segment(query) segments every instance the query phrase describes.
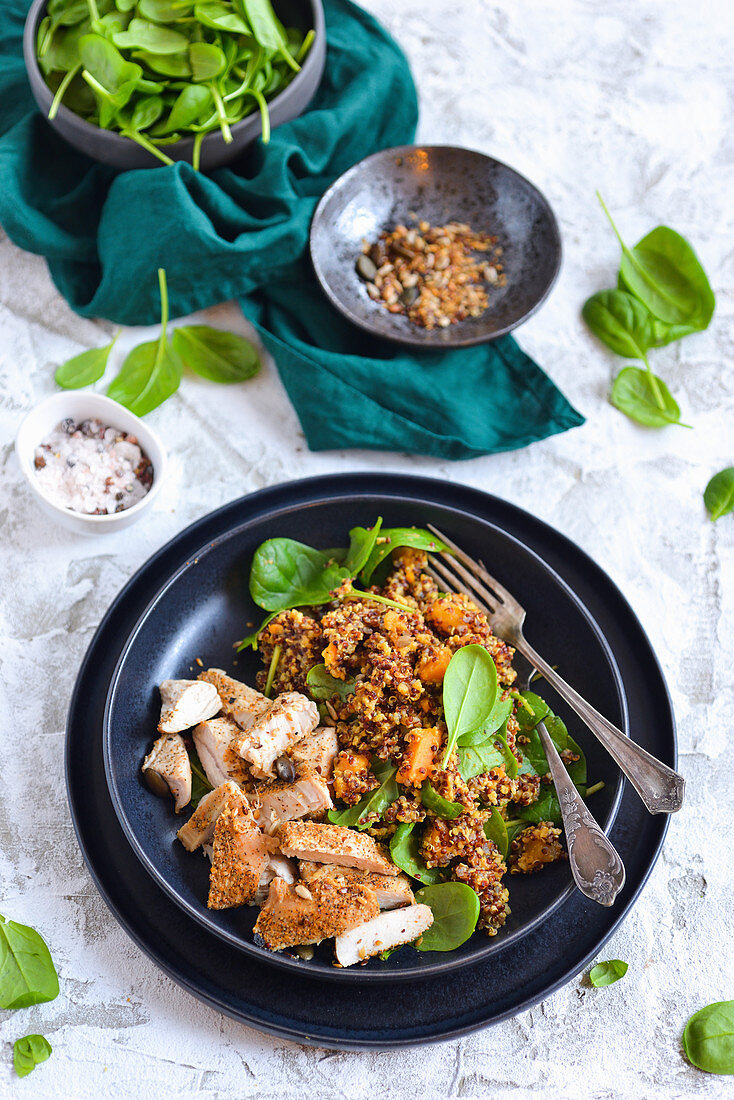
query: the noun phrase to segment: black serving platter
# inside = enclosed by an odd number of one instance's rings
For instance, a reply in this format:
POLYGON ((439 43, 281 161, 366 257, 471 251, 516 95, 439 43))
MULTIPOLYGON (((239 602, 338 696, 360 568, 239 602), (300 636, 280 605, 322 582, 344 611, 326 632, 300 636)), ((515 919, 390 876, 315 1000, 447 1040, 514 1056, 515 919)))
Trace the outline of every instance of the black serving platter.
POLYGON ((665 683, 650 644, 631 609, 609 578, 574 544, 527 513, 476 490, 422 478, 369 474, 332 476, 280 485, 234 502, 190 527, 155 555, 123 589, 100 624, 80 670, 67 722, 66 775, 71 814, 82 851, 94 880, 118 921, 160 968, 199 999, 245 1023, 278 1036, 332 1048, 386 1048, 446 1039, 506 1018, 541 1000, 582 970, 603 945, 637 897, 657 858, 668 824, 667 817, 647 815, 635 793, 626 787, 611 836, 627 868, 627 882, 612 909, 599 908, 575 891, 513 949, 442 974, 439 983, 409 978, 392 987, 387 999, 380 983, 330 984, 328 990, 305 969, 297 976, 256 960, 203 929, 159 888, 132 850, 114 812, 104 777, 101 729, 109 686, 123 646, 141 614, 165 582, 206 542, 215 542, 248 520, 298 505, 306 509, 333 497, 360 497, 367 503, 378 497, 403 505, 416 501, 460 509, 497 525, 540 554, 582 600, 601 627, 622 676, 631 727, 645 747, 675 768, 676 754, 674 721, 665 683))
POLYGON ((548 296, 559 272, 562 249, 557 221, 546 198, 531 182, 507 165, 477 151, 451 146, 402 146, 376 152, 349 169, 325 192, 314 214, 309 240, 314 271, 328 299, 348 320, 376 336, 407 345, 437 350, 481 344, 511 331, 528 319, 548 296), (355 266, 365 239, 373 243, 383 231, 391 231, 397 224, 414 225, 416 218, 437 226, 452 221, 468 223, 474 231, 497 235, 507 280, 505 287, 489 287, 489 306, 478 318, 469 318, 447 327, 428 330, 416 325, 402 314, 393 314, 370 298, 355 266))
MULTIPOLYGON (((405 980, 439 973, 475 962, 507 949, 545 920, 574 887, 568 864, 559 863, 534 876, 507 876, 512 914, 495 938, 479 931, 459 949, 448 953, 419 952, 409 946, 385 959, 374 958, 361 968, 334 969, 331 942, 324 942, 308 962, 286 952, 274 954, 254 944, 252 930, 259 909, 252 907, 215 911, 207 909, 209 862, 201 853, 190 854, 175 838, 183 819, 175 817, 170 800, 153 797, 141 775, 141 763, 152 744, 160 711, 158 685, 163 679, 195 676, 198 657, 206 667, 222 667, 251 684, 262 663, 252 651, 235 655, 232 641, 244 635, 265 615, 250 599, 248 584, 250 564, 256 548, 269 536, 287 536, 318 547, 346 545, 351 527, 372 524, 380 514, 386 527, 434 524, 476 558, 483 559, 529 611, 528 634, 532 642, 592 704, 624 730, 627 717, 623 688, 614 659, 598 626, 568 586, 538 555, 499 527, 458 508, 417 500, 390 500, 379 494, 355 496, 347 491, 303 507, 299 502, 251 518, 198 548, 164 584, 136 623, 112 677, 104 721, 105 767, 113 803, 128 840, 148 872, 170 896, 207 929, 270 964, 340 982, 405 980)), ((584 749, 592 782, 603 780, 607 786, 594 799, 592 810, 603 828, 610 827, 620 799, 622 778, 618 768, 572 712, 554 695, 552 702, 584 749)))

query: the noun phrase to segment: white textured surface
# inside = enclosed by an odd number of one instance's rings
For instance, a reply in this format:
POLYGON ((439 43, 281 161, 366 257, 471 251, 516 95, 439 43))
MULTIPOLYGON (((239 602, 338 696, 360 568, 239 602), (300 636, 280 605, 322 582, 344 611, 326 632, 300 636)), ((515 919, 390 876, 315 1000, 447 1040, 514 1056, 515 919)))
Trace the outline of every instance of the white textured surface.
MULTIPOLYGON (((249 385, 227 391, 187 377, 179 395, 149 417, 172 449, 172 491, 143 522, 108 540, 83 540, 64 533, 36 510, 16 464, 11 441, 23 412, 53 389, 53 365, 101 339, 104 327, 75 317, 54 290, 41 259, 22 254, 0 235, 0 589, 1 597, 0 877, 3 913, 43 930, 61 973, 61 996, 53 1003, 0 1017, 0 1095, 85 1099, 110 1096, 285 1097, 629 1097, 733 1096, 734 1084, 693 1070, 681 1056, 678 1037, 689 1014, 711 1001, 734 997, 731 777, 734 645, 734 516, 710 525, 700 495, 711 473, 734 461, 732 346, 732 182, 731 157, 732 27, 729 0, 566 1, 368 0, 410 55, 421 95, 421 139, 473 145, 513 164, 544 188, 560 219, 566 248, 562 277, 549 303, 522 331, 521 340, 589 419, 584 427, 519 452, 454 465, 395 454, 309 454, 272 365, 249 385), (250 1031, 199 1005, 158 972, 122 933, 93 887, 74 840, 63 793, 63 720, 75 672, 99 618, 123 582, 155 549, 189 522, 237 495, 284 479, 349 468, 404 470, 435 475, 496 491, 567 532, 606 568, 632 602, 662 659, 675 703, 688 796, 685 810, 673 820, 663 855, 637 906, 603 953, 630 962, 627 978, 609 989, 594 990, 575 980, 531 1013, 459 1041, 405 1053, 337 1054, 297 1047, 250 1031), (600 188, 629 241, 663 221, 692 239, 717 291, 718 309, 710 331, 655 353, 655 362, 696 431, 645 432, 621 416, 604 399, 615 362, 583 329, 578 310, 588 294, 612 281, 619 252, 593 195, 600 188), (54 1046, 53 1058, 23 1083, 14 1078, 10 1063, 12 1039, 38 1029, 54 1046)), ((233 305, 211 311, 218 322, 246 329, 233 305)), ((118 352, 140 337, 127 331, 118 352)))

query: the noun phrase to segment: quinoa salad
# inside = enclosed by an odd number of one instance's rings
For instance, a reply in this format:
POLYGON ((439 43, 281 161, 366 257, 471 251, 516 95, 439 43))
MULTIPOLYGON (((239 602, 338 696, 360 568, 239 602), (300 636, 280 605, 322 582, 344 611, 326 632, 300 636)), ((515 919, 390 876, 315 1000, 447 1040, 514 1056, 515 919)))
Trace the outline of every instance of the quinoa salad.
POLYGON ((477 931, 496 936, 510 913, 507 875, 533 873, 567 856, 562 845, 558 802, 535 726, 543 719, 576 785, 585 795, 586 767, 582 751, 539 694, 518 690, 513 649, 493 634, 486 616, 466 594, 442 592, 425 568, 430 554, 446 549, 431 533, 414 528, 383 528, 380 519, 373 526, 352 529, 348 549, 321 551, 289 539, 270 539, 256 550, 251 566, 249 591, 269 617, 237 646, 258 650, 263 666, 251 686, 218 669, 203 669, 196 680, 169 680, 160 685, 162 709, 157 738, 142 767, 152 791, 174 799, 175 811, 194 810, 176 835, 187 850, 203 852, 211 862, 209 908, 260 906, 253 937, 260 946, 309 958, 316 944, 333 938, 335 966, 349 966, 409 945, 420 951, 453 951, 477 931), (477 728, 456 727, 456 694, 470 664, 474 698, 469 702, 465 685, 459 711, 478 715, 477 728))

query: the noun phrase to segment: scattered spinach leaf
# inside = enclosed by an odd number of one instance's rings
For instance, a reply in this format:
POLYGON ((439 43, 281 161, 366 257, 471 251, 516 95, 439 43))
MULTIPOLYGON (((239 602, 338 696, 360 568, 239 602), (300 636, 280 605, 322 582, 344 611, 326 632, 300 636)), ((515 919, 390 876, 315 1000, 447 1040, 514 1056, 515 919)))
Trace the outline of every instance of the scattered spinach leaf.
POLYGON ((620 960, 611 960, 599 963, 594 966, 589 973, 589 977, 591 984, 595 987, 602 987, 610 985, 621 979, 626 973, 628 969, 628 964, 620 960))
POLYGON ((379 517, 372 528, 356 527, 349 531, 350 543, 344 562, 345 568, 349 569, 349 576, 356 577, 366 564, 374 547, 379 534, 383 519, 379 517))
MULTIPOLYGON (((528 697, 535 713, 532 728, 522 730, 528 741, 519 746, 524 759, 519 772, 545 776, 549 770, 547 758, 536 726, 543 720, 547 731, 559 754, 569 749, 578 759, 565 764, 568 773, 581 795, 585 797, 587 770, 585 755, 579 745, 571 738, 563 721, 549 710, 543 716, 542 709, 548 705, 533 693, 523 692, 522 697, 528 697)), ((539 799, 527 806, 515 807, 516 820, 526 824, 542 821, 551 821, 555 824, 561 824, 560 802, 553 784, 541 783, 539 799)))
POLYGON ((260 369, 260 359, 256 348, 249 340, 235 333, 220 330, 204 325, 191 325, 175 328, 171 343, 185 365, 201 376, 217 383, 237 383, 253 377, 260 369))
POLYGON ((108 388, 107 395, 126 407, 136 415, 142 416, 156 408, 177 390, 181 381, 183 365, 178 355, 168 342, 167 335, 168 311, 168 300, 165 271, 159 268, 158 273, 161 301, 161 332, 158 340, 142 344, 132 350, 125 359, 120 371, 108 388))
POLYGON ((603 290, 591 296, 583 306, 582 315, 591 331, 611 350, 622 357, 637 359, 647 362, 646 353, 654 345, 655 337, 653 329, 654 321, 648 309, 631 294, 621 290, 603 290))
POLYGON ((416 892, 416 902, 429 905, 433 912, 434 922, 419 939, 414 946, 420 951, 451 951, 463 944, 474 932, 479 915, 480 904, 478 896, 472 888, 461 882, 447 882, 436 885, 424 887, 416 892))
POLYGON ((261 544, 254 554, 250 574, 250 592, 256 604, 268 611, 278 611, 299 606, 316 605, 328 602, 331 598, 331 592, 349 577, 349 572, 335 558, 333 551, 322 551, 288 538, 272 538, 261 544))
POLYGON ((306 678, 306 684, 313 699, 317 702, 331 700, 335 695, 343 700, 353 694, 356 686, 354 681, 342 680, 333 676, 329 673, 324 664, 317 664, 310 669, 306 678))
POLYGON ((614 382, 610 397, 611 403, 631 419, 645 426, 656 427, 678 424, 683 427, 691 427, 680 422, 680 409, 665 383, 649 371, 634 367, 628 367, 619 372, 614 382))
POLYGON ((489 771, 494 768, 504 767, 506 773, 512 780, 518 775, 518 762, 507 741, 505 727, 502 730, 495 731, 481 742, 457 746, 457 751, 460 774, 465 781, 489 771))
POLYGON ((259 635, 265 628, 280 612, 276 611, 268 615, 254 631, 242 639, 233 644, 237 652, 242 651, 247 648, 257 649, 257 644, 259 635))
POLYGON ((13 1061, 16 1074, 20 1077, 24 1077, 31 1073, 36 1066, 49 1058, 52 1052, 52 1047, 46 1038, 39 1034, 32 1034, 18 1039, 14 1042, 13 1055, 13 1061))
POLYGON ((118 337, 119 332, 108 345, 98 348, 92 348, 72 357, 58 367, 55 373, 55 380, 57 384, 66 389, 80 388, 92 384, 97 381, 103 376, 106 369, 109 357, 118 337))
POLYGON ((498 683, 494 661, 484 647, 477 645, 469 645, 458 650, 453 654, 445 673, 443 683, 443 709, 448 732, 446 749, 443 761, 444 766, 460 737, 483 726, 491 713, 496 700, 498 683))
POLYGON ((192 791, 190 804, 192 809, 196 809, 204 796, 214 789, 212 785, 207 778, 200 760, 195 748, 191 747, 188 752, 192 773, 192 791))
POLYGON ((487 839, 495 843, 502 856, 506 859, 509 848, 508 830, 505 821, 500 812, 495 806, 491 810, 490 816, 484 824, 484 832, 487 839))
POLYGON ((734 467, 728 467, 713 476, 708 483, 704 492, 704 504, 713 522, 734 510, 734 467))
POLYGON ((58 995, 59 989, 58 977, 46 943, 37 931, 30 927, 11 921, 0 915, 0 1009, 17 1009, 52 1000, 58 995))
POLYGON ((428 531, 423 529, 408 527, 406 528, 384 528, 380 533, 379 538, 360 574, 361 579, 365 584, 369 584, 375 570, 390 553, 399 548, 411 548, 433 552, 447 551, 448 547, 428 531))
POLYGON ((414 834, 414 823, 399 823, 390 843, 390 854, 393 862, 412 878, 417 880, 426 885, 436 884, 443 880, 443 871, 439 867, 431 868, 427 867, 419 854, 418 838, 414 834))
POLYGON ((734 1075, 734 1001, 730 1000, 710 1004, 692 1015, 685 1026, 682 1038, 685 1053, 690 1062, 697 1067, 707 1072, 720 1075, 734 1075))
POLYGON ((452 821, 467 810, 462 804, 449 801, 435 791, 427 778, 421 786, 421 800, 423 805, 437 816, 452 821))
POLYGON ((397 768, 388 762, 373 761, 371 766, 373 772, 380 783, 379 787, 365 795, 357 804, 342 811, 329 810, 328 819, 332 824, 358 828, 361 832, 372 823, 366 818, 373 814, 381 815, 388 806, 398 798, 399 793, 395 777, 397 768))

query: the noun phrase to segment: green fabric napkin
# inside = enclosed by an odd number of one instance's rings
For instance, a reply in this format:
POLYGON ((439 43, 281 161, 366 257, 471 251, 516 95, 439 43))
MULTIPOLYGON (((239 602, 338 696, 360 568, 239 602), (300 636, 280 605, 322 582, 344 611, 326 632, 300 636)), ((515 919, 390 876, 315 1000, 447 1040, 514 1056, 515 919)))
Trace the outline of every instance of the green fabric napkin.
POLYGON ((406 60, 396 44, 373 18, 348 0, 324 0, 328 39, 327 69, 320 88, 307 114, 274 130, 269 146, 260 143, 232 164, 205 177, 186 165, 118 173, 67 147, 33 105, 22 58, 22 33, 28 0, 4 0, 0 8, 0 223, 18 246, 45 256, 54 282, 74 310, 85 316, 100 316, 124 324, 146 324, 158 321, 157 267, 166 268, 172 316, 179 316, 236 297, 272 354, 312 449, 363 447, 462 458, 516 448, 584 422, 536 364, 508 336, 479 348, 437 353, 412 353, 370 338, 341 318, 320 292, 306 256, 309 226, 318 198, 335 178, 357 161, 379 149, 412 141, 417 115, 416 95, 406 60))

